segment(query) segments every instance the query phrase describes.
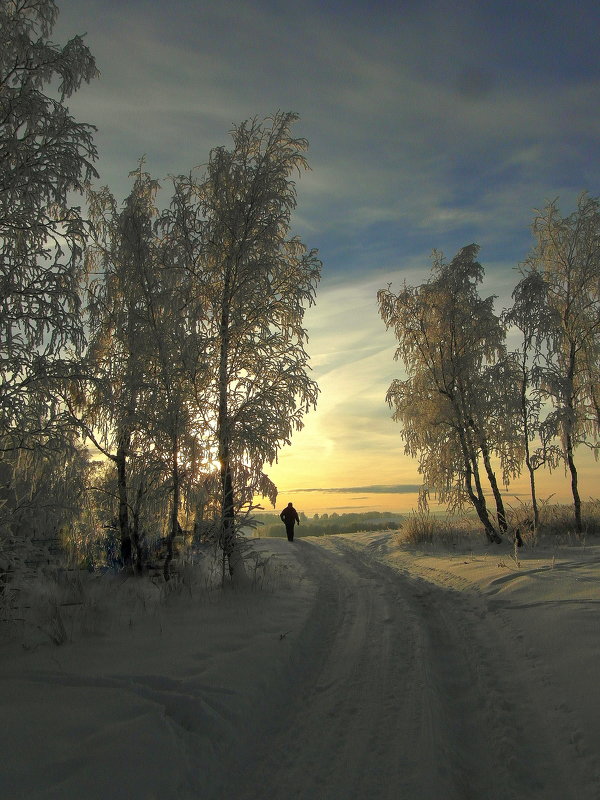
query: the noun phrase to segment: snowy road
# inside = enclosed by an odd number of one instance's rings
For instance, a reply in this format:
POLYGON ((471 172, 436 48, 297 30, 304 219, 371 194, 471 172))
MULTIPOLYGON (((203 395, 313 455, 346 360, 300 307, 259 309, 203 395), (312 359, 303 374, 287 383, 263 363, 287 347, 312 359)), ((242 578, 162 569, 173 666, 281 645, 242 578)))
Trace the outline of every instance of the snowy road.
POLYGON ((202 587, 202 568, 166 594, 160 584, 91 575, 80 602, 58 606, 45 600, 24 630, 24 640, 0 640, 0 712, 3 722, 0 752, 0 799, 8 800, 354 800, 600 800, 600 686, 597 678, 600 653, 600 546, 525 555, 520 566, 511 565, 508 548, 426 553, 399 545, 395 534, 377 533, 298 540, 260 539, 250 542, 251 587, 224 593, 202 587), (60 607, 66 639, 59 648, 50 642, 60 607))
POLYGON ((486 600, 474 594, 447 589, 391 568, 376 558, 378 541, 362 547, 340 536, 294 543, 298 560, 319 586, 316 604, 301 634, 295 636, 286 701, 280 707, 250 757, 250 764, 221 794, 242 800, 310 798, 316 800, 393 798, 399 800, 518 798, 546 800, 596 797, 585 773, 586 765, 573 742, 566 741, 560 714, 554 719, 549 706, 540 706, 539 675, 521 667, 501 615, 489 611, 486 600))

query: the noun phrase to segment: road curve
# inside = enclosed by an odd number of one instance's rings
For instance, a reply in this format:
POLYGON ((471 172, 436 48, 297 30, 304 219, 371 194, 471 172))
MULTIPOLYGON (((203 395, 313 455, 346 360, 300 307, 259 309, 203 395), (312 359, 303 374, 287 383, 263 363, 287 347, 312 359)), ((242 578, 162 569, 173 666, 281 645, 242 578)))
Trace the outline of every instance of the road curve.
POLYGON ((221 796, 245 800, 349 800, 353 798, 368 800, 468 800, 483 799, 572 800, 570 773, 563 774, 556 765, 566 760, 552 755, 568 745, 546 712, 528 702, 525 680, 499 631, 499 624, 480 596, 437 586, 381 563, 367 547, 358 546, 345 537, 325 537, 319 541, 299 540, 293 544, 298 560, 318 586, 317 601, 302 631, 289 634, 293 641, 285 691, 274 699, 274 715, 249 753, 247 763, 232 774, 221 796))

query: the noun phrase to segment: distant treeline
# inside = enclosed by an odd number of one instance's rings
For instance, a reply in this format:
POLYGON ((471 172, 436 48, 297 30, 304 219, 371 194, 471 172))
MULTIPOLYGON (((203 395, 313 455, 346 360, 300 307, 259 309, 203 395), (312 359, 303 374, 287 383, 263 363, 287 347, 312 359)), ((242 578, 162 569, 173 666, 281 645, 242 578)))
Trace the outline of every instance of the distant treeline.
MULTIPOLYGON (((310 519, 305 513, 300 512, 300 525, 296 527, 296 536, 318 536, 366 531, 395 530, 400 526, 402 517, 391 512, 346 513, 316 514, 310 519)), ((259 523, 255 529, 255 535, 259 537, 282 537, 286 535, 284 525, 277 514, 257 514, 255 520, 259 523)))

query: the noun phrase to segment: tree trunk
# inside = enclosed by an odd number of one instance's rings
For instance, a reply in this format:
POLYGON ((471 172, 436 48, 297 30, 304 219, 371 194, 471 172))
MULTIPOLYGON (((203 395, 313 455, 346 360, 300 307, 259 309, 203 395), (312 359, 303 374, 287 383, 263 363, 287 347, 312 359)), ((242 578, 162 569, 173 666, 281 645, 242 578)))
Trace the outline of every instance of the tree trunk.
POLYGON ((539 510, 537 500, 535 477, 534 469, 531 463, 529 448, 527 445, 526 452, 526 465, 529 472, 530 485, 530 489, 532 501, 533 521, 533 532, 537 531, 539 524, 539 510))
POLYGON ((229 333, 229 282, 226 278, 224 287, 221 312, 220 329, 219 388, 218 429, 218 455, 220 466, 221 490, 221 520, 220 543, 224 557, 227 561, 231 579, 236 582, 243 582, 246 578, 245 566, 237 545, 235 531, 235 508, 233 478, 230 457, 231 423, 228 413, 228 393, 229 383, 228 366, 230 342, 229 333))
POLYGON ((117 453, 118 490, 119 496, 119 521, 121 537, 121 558, 125 567, 132 569, 133 565, 131 532, 129 520, 129 511, 127 477, 127 460, 130 454, 133 426, 136 418, 135 411, 137 400, 139 381, 137 376, 138 366, 133 354, 135 350, 135 330, 134 317, 129 308, 127 327, 127 340, 129 351, 127 366, 126 386, 129 392, 125 416, 122 422, 118 440, 117 453))
POLYGON ((531 460, 530 441, 530 434, 527 410, 527 376, 526 367, 523 363, 521 366, 523 376, 521 383, 521 394, 520 399, 521 413, 523 424, 523 431, 525 454, 525 461, 529 476, 531 497, 532 501, 533 523, 533 529, 535 533, 539 526, 539 510, 537 500, 535 473, 531 460))
POLYGON ((488 541, 498 543, 503 541, 491 521, 481 483, 479 471, 477 449, 473 442, 473 434, 479 439, 478 432, 467 410, 470 406, 464 401, 467 393, 459 380, 459 389, 456 397, 453 402, 458 422, 457 426, 465 468, 465 485, 470 499, 484 528, 488 541), (473 481, 475 485, 475 492, 473 488, 473 481))
POLYGON ((465 473, 464 477, 466 490, 470 500, 475 509, 478 516, 483 525, 486 536, 491 543, 498 543, 502 541, 501 538, 493 526, 490 519, 482 489, 477 466, 471 455, 464 430, 459 430, 459 435, 465 468, 465 473), (476 491, 473 488, 473 480, 475 481, 476 491))
POLYGON ((221 505, 221 545, 229 570, 229 574, 233 579, 235 571, 235 558, 234 554, 235 548, 235 522, 234 495, 231 468, 228 459, 228 454, 225 453, 221 468, 221 488, 222 492, 221 505))
POLYGON ((567 377, 568 379, 568 391, 566 394, 567 399, 566 406, 568 415, 564 423, 564 437, 566 457, 571 477, 571 486, 574 504, 574 509, 576 529, 578 534, 583 534, 583 528, 581 514, 581 502, 578 487, 578 476, 574 461, 573 429, 575 416, 574 399, 574 382, 576 366, 576 351, 575 344, 571 342, 569 354, 569 365, 567 377))
POLYGON ((482 454, 485 468, 495 501, 497 513, 498 524, 501 531, 506 532, 508 528, 505 511, 502 498, 495 474, 492 468, 487 446, 482 445, 482 454))
POLYGON ((179 525, 178 518, 180 499, 180 479, 178 459, 179 452, 177 444, 174 445, 172 455, 172 468, 173 494, 171 515, 170 528, 167 538, 167 551, 163 568, 163 573, 165 581, 169 581, 170 577, 170 567, 173 557, 173 552, 174 540, 179 531, 179 525))
MULTIPOLYGON (((485 436, 477 425, 471 420, 469 420, 470 427, 473 431, 477 442, 480 448, 484 465, 488 479, 494 498, 496 506, 497 518, 499 529, 505 533, 508 527, 502 497, 500 492, 495 474, 492 467, 487 441, 485 436)), ((478 480, 478 472, 475 459, 473 455, 474 463, 474 469, 478 480)), ((479 483, 478 488, 478 492, 481 498, 483 498, 483 493, 479 483)), ((471 448, 472 452, 475 449, 471 448)))
POLYGON ((135 554, 135 571, 139 574, 143 574, 145 567, 145 561, 143 551, 141 538, 139 532, 139 521, 142 499, 144 492, 144 483, 142 478, 140 481, 133 510, 133 521, 131 535, 133 547, 135 554))
POLYGON ((478 470, 474 470, 474 475, 477 491, 477 495, 471 490, 471 499, 474 505, 479 518, 483 524, 487 538, 492 543, 499 543, 503 540, 493 525, 490 519, 485 498, 482 491, 479 477, 478 470))
POLYGON ((127 456, 129 448, 129 436, 127 432, 123 432, 119 437, 116 457, 118 486, 119 508, 119 526, 121 541, 121 558, 124 566, 130 568, 132 564, 132 546, 129 519, 128 493, 127 486, 127 456))
POLYGON ((234 488, 232 471, 229 459, 228 443, 226 441, 220 455, 221 466, 220 471, 222 496, 221 497, 221 521, 220 544, 223 551, 223 574, 226 561, 231 580, 235 583, 244 583, 247 578, 245 566, 236 537, 235 522, 234 488))
POLYGON ((583 534, 583 527, 581 513, 581 501, 578 489, 578 476, 573 455, 573 447, 571 434, 567 433, 565 437, 567 461, 571 477, 571 487, 574 504, 574 510, 576 530, 578 534, 583 534))

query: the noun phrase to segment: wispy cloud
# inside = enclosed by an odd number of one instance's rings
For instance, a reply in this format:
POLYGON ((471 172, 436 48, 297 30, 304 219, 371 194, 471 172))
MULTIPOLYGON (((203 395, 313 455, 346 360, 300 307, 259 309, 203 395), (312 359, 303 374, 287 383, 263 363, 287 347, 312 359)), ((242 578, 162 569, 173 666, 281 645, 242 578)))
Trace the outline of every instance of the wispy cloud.
POLYGON ((353 487, 311 488, 293 489, 288 491, 296 493, 310 493, 314 492, 351 494, 405 494, 416 493, 420 491, 421 485, 405 484, 403 485, 380 485, 353 487))
POLYGON ((201 3, 189 0, 150 4, 149 0, 58 0, 61 12, 56 41, 85 31, 103 75, 69 100, 72 112, 81 120, 97 124, 101 179, 122 199, 130 189, 127 173, 145 153, 149 171, 158 178, 184 172, 206 161, 212 147, 228 143, 228 131, 234 123, 281 109, 300 113, 296 133, 309 138, 311 171, 299 177, 294 231, 311 247, 318 247, 325 266, 317 304, 306 316, 314 374, 322 388, 319 406, 271 470, 279 486, 413 485, 418 475, 383 398, 391 380, 402 375, 401 365, 393 361, 394 341, 378 317, 375 293, 388 282, 418 284, 427 278, 430 252, 436 247, 450 257, 464 244, 478 241, 487 276, 482 292, 508 301, 516 279, 513 269, 529 250, 532 209, 559 195, 567 213, 579 189, 600 187, 600 149, 596 134, 600 121, 600 70, 595 54, 597 1, 581 0, 576 16, 563 4, 545 4, 543 30, 525 3, 478 3, 466 0, 369 4, 326 4, 312 0, 300 4, 253 0, 201 3))
MULTIPOLYGON (((356 276, 366 269, 396 265, 436 248, 450 251, 470 241, 482 242, 494 234, 499 246, 511 246, 516 225, 527 230, 530 208, 570 186, 600 182, 600 159, 584 157, 600 120, 600 77, 595 73, 578 80, 543 80, 544 74, 556 74, 556 57, 525 63, 516 43, 523 38, 535 42, 538 31, 509 20, 489 26, 494 10, 439 3, 382 10, 376 3, 365 16, 350 4, 342 15, 315 2, 280 7, 268 2, 237 0, 217 5, 177 0, 167 5, 137 0, 124 4, 97 0, 61 0, 61 29, 67 35, 86 30, 103 76, 71 99, 79 116, 98 125, 102 176, 121 197, 128 190, 127 172, 144 153, 156 177, 184 172, 207 159, 210 148, 227 141, 227 131, 233 123, 282 108, 300 112, 298 132, 311 140, 310 160, 314 170, 300 180, 299 226, 321 249, 330 271, 356 276), (302 58, 293 58, 302 37, 302 58)), ((567 58, 569 42, 561 41, 562 58, 567 58)), ((549 13, 547 27, 556 21, 549 13)))

